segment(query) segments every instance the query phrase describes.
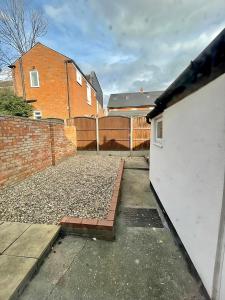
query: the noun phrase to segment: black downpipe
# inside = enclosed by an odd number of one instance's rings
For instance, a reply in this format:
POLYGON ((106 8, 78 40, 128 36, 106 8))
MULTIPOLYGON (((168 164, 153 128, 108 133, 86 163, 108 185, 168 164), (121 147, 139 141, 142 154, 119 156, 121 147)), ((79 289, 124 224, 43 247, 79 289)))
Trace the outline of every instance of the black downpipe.
POLYGON ((25 86, 24 73, 23 68, 22 55, 19 59, 19 64, 21 79, 22 87, 23 95, 23 99, 26 100, 26 91, 25 86))

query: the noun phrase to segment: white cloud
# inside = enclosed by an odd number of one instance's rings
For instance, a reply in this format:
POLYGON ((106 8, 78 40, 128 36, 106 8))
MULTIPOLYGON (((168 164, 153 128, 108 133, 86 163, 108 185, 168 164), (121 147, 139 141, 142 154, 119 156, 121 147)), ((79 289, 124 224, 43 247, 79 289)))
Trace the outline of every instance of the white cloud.
POLYGON ((3 68, 0 73, 0 80, 6 81, 7 80, 12 80, 12 78, 11 69, 10 69, 6 67, 7 68, 3 68))
POLYGON ((62 3, 55 0, 54 5, 45 5, 45 12, 63 30, 65 43, 76 56, 73 58, 82 64, 86 70, 94 69, 98 75, 106 96, 113 92, 136 91, 142 86, 146 90, 165 89, 169 83, 175 79, 179 74, 209 43, 225 26, 225 0, 219 0, 137 0, 122 0, 118 1, 98 0, 80 0, 74 1, 66 0, 62 3), (81 35, 80 41, 77 35, 77 29, 81 35))
POLYGON ((175 43, 171 48, 172 51, 176 52, 187 51, 198 48, 199 49, 204 49, 219 33, 225 27, 223 26, 219 26, 219 29, 217 29, 214 31, 208 34, 205 32, 201 34, 197 37, 196 38, 191 40, 185 41, 183 43, 179 42, 175 43))
POLYGON ((67 13, 68 13, 68 6, 65 4, 61 5, 63 6, 57 6, 59 7, 55 6, 49 5, 48 4, 44 6, 44 9, 47 15, 52 18, 56 20, 57 21, 63 20, 64 18, 64 14, 67 13))

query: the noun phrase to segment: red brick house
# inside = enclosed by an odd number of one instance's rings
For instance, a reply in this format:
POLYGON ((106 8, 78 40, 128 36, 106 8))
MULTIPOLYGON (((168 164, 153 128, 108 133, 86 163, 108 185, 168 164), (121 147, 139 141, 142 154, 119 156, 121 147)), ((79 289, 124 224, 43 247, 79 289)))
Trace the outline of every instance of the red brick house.
POLYGON ((13 65, 9 66, 12 70, 13 83, 15 94, 22 97, 34 107, 34 118, 58 118, 65 119, 77 116, 92 116, 103 115, 103 109, 101 101, 98 101, 96 97, 97 90, 91 82, 84 74, 75 62, 75 61, 68 57, 38 42, 37 44, 16 61, 13 65))

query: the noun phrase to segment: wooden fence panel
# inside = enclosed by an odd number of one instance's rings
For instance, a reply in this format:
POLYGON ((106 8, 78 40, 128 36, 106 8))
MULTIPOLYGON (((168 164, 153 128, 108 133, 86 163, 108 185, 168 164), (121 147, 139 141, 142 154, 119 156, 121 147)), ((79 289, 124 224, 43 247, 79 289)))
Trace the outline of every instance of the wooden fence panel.
POLYGON ((114 116, 110 116, 106 117, 103 117, 99 119, 99 149, 102 150, 129 150, 130 146, 130 119, 126 117, 114 116))
POLYGON ((69 124, 73 124, 76 128, 77 136, 77 149, 80 150, 96 150, 97 145, 96 136, 96 120, 95 118, 85 117, 76 117, 74 118, 69 120, 69 124))
POLYGON ((150 135, 151 133, 150 126, 146 121, 145 117, 134 117, 133 120, 133 150, 148 150, 150 146, 150 135))
POLYGON ((108 116, 97 119, 88 117, 76 117, 66 121, 68 125, 73 125, 76 127, 77 137, 77 150, 97 150, 96 120, 98 123, 98 130, 99 150, 109 150, 107 151, 116 150, 120 151, 125 150, 130 150, 132 145, 132 150, 148 150, 150 146, 150 126, 146 122, 145 117, 134 117, 132 120, 132 129, 131 126, 131 120, 129 117, 115 116, 108 116))

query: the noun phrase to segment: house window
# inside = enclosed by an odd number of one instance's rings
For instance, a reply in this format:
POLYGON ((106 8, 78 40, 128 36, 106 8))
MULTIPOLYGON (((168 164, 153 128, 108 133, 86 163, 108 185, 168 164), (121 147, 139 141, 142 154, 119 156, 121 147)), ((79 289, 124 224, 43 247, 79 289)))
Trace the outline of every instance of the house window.
POLYGON ((91 104, 91 87, 87 82, 87 102, 90 106, 91 104))
POLYGON ((82 76, 78 69, 76 69, 76 73, 77 81, 81 86, 82 84, 82 76))
POLYGON ((33 87, 38 87, 40 86, 39 81, 39 75, 37 70, 33 70, 31 71, 30 72, 30 86, 33 87))
POLYGON ((162 117, 158 118, 154 121, 154 142, 157 144, 162 145, 163 133, 163 122, 162 117))
POLYGON ((33 111, 33 115, 34 119, 41 119, 42 117, 41 111, 33 111))

